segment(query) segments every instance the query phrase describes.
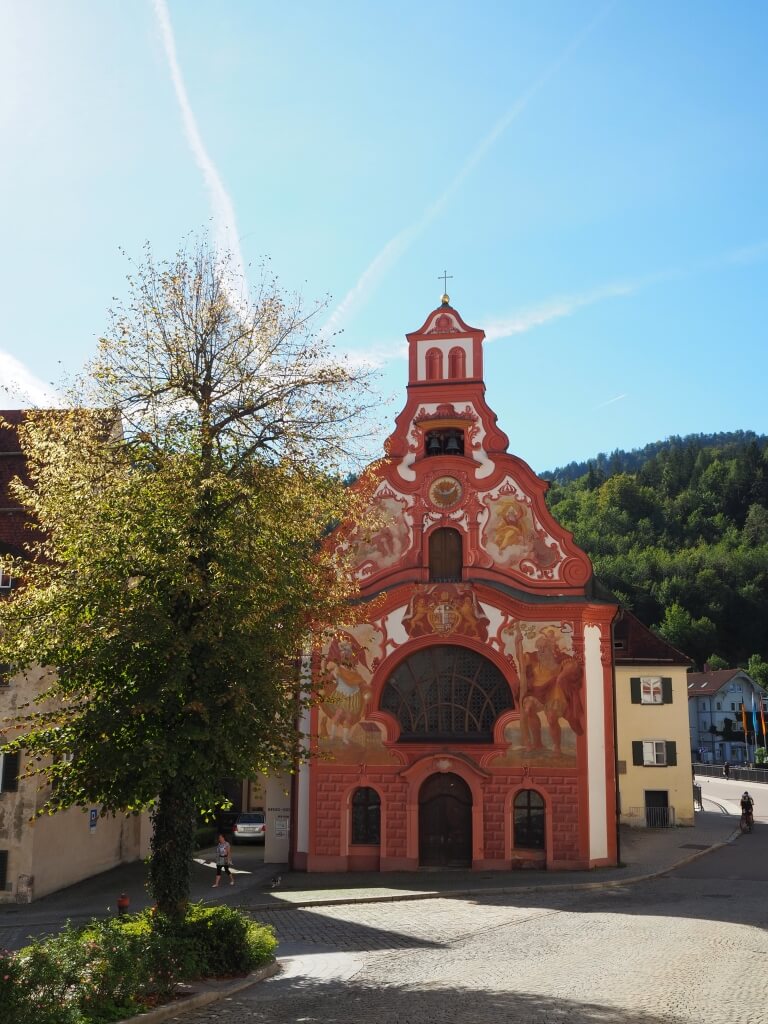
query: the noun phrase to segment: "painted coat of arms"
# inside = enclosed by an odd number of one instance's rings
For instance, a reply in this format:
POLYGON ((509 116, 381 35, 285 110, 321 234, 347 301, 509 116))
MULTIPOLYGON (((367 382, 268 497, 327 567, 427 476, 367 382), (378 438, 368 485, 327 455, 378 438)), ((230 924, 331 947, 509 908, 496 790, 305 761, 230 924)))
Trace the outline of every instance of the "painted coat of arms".
POLYGON ((473 589, 467 585, 440 583, 416 587, 403 617, 403 624, 409 636, 413 638, 431 634, 468 636, 486 643, 489 620, 484 614, 473 589))

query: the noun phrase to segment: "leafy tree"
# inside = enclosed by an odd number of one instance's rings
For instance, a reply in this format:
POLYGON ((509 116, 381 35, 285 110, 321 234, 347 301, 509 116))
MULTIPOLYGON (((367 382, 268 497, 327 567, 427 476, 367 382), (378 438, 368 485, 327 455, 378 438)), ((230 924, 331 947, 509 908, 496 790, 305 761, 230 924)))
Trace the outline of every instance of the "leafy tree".
POLYGON ((715 627, 711 620, 706 617, 694 620, 690 613, 678 603, 675 602, 666 608, 664 619, 658 630, 660 634, 674 646, 680 650, 690 654, 700 662, 703 660, 701 653, 713 639, 715 632, 715 627))
POLYGON ((768 663, 759 654, 753 654, 748 660, 746 671, 751 678, 755 682, 764 689, 768 691, 768 663))
POLYGON ((0 606, 0 661, 56 666, 43 704, 22 714, 13 746, 27 751, 30 768, 54 784, 41 811, 97 802, 103 814, 152 808, 153 826, 150 885, 160 911, 178 916, 187 903, 196 811, 216 804, 218 778, 291 765, 296 749, 297 655, 311 631, 348 619, 353 580, 340 555, 319 543, 325 524, 356 514, 365 487, 345 488, 333 467, 360 446, 351 431, 364 401, 365 381, 334 360, 309 331, 310 318, 266 278, 251 302, 237 298, 229 266, 200 243, 159 265, 149 252, 130 280, 129 299, 112 313, 110 328, 71 410, 31 412, 19 431, 30 480, 13 488, 40 530, 29 543, 29 557, 14 568, 25 584, 0 606))
POLYGON ((706 659, 705 663, 710 671, 715 671, 729 668, 728 663, 718 655, 713 653, 706 659))

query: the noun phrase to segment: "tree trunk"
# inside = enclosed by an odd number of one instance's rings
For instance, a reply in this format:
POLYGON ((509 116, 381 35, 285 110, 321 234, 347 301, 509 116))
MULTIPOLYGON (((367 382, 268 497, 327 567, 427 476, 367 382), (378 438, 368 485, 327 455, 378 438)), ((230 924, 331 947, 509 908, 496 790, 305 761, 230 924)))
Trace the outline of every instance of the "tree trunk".
POLYGON ((152 855, 150 864, 149 887, 159 912, 172 918, 182 918, 189 902, 190 880, 190 861, 194 851, 195 819, 196 810, 192 787, 186 780, 177 778, 171 780, 162 790, 152 815, 153 833, 151 844, 152 855))

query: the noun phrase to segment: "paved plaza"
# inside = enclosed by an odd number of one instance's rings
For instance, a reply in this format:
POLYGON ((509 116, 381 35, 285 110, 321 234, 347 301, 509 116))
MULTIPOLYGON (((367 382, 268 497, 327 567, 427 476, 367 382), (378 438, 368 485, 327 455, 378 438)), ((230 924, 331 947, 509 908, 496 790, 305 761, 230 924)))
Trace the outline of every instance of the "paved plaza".
MULTIPOLYGON (((397 903, 308 908, 258 915, 275 926, 281 939, 283 974, 203 1011, 182 1017, 189 1024, 242 1024, 303 1022, 403 1024, 519 1024, 703 1024, 764 1024, 768 1018, 768 883, 705 877, 688 877, 685 870, 651 883, 591 892, 486 896, 397 903)), ((743 845, 757 836, 737 840, 743 845)))
MULTIPOLYGON (((590 874, 591 882, 562 875, 496 878, 491 875, 420 876, 425 895, 410 890, 411 878, 346 878, 347 889, 306 888, 329 882, 318 877, 287 876, 287 889, 267 893, 258 879, 267 866, 241 858, 240 884, 223 896, 277 930, 281 973, 201 1009, 175 1015, 181 1024, 359 1024, 561 1024, 767 1024, 768 1014, 768 786, 756 791, 759 821, 752 835, 733 837, 740 786, 704 780, 706 813, 699 815, 696 829, 634 834, 625 838, 626 868, 590 874)), ((98 908, 116 879, 112 878, 76 887, 26 908, 0 918, 6 941, 14 930, 52 930, 56 916, 75 909, 98 908)), ((210 886, 205 858, 200 858, 200 884, 210 886)))

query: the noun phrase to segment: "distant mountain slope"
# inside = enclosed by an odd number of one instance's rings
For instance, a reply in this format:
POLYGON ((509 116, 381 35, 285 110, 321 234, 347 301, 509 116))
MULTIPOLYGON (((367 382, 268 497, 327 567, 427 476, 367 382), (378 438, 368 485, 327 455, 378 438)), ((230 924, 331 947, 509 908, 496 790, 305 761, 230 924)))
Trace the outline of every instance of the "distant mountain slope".
POLYGON ((768 438, 750 431, 672 438, 629 453, 619 452, 555 471, 547 500, 553 513, 591 558, 597 575, 643 621, 701 665, 715 653, 730 666, 744 665, 753 653, 768 659, 768 438))
POLYGON ((759 435, 752 431, 735 431, 706 434, 702 433, 683 436, 674 435, 664 440, 652 442, 639 449, 634 449, 628 452, 617 448, 609 454, 600 453, 590 460, 579 462, 572 462, 562 467, 540 473, 541 477, 563 483, 575 480, 587 474, 590 468, 604 480, 618 472, 636 472, 648 461, 663 451, 673 448, 692 448, 696 450, 715 447, 727 452, 729 448, 741 446, 754 441, 763 449, 768 443, 768 435, 759 435))

